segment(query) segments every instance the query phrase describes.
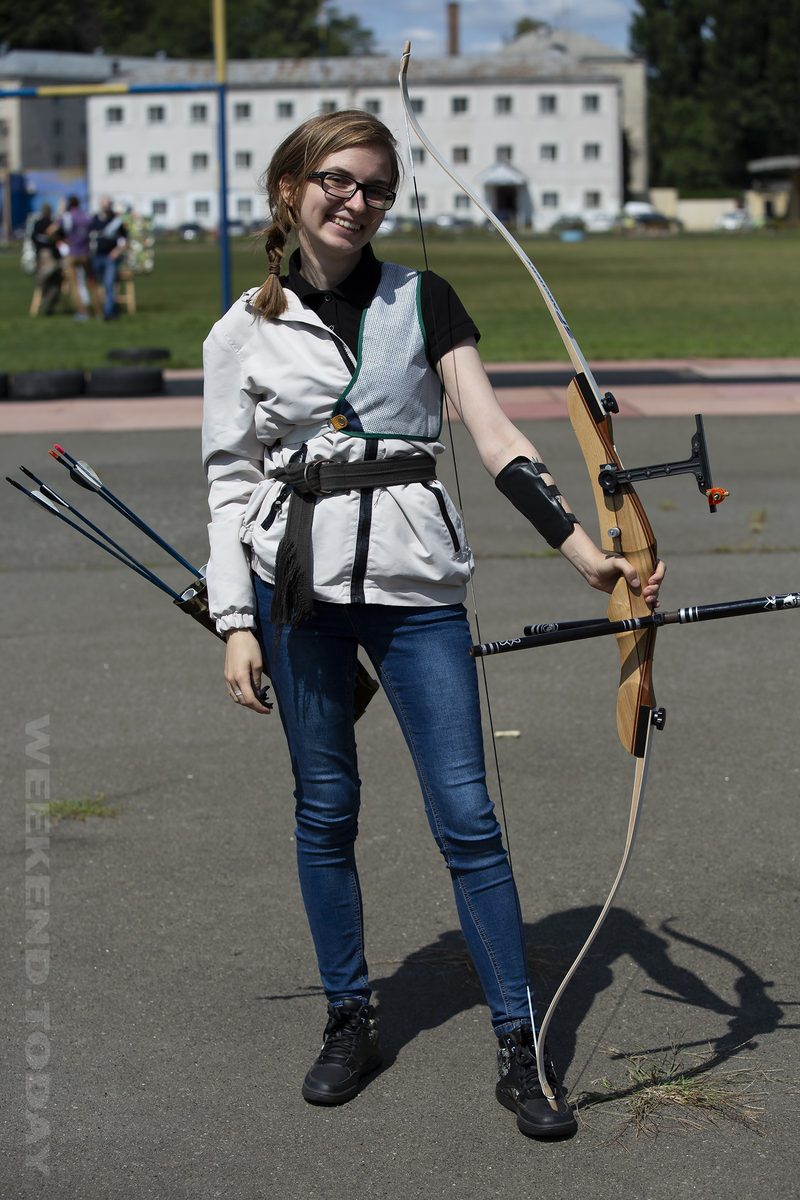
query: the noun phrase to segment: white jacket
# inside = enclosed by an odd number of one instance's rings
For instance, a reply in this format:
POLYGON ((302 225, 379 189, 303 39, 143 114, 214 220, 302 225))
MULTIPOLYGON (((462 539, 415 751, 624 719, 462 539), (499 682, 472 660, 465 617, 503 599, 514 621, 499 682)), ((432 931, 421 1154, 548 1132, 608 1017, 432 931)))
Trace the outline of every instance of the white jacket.
MULTIPOLYGON (((245 293, 213 327, 204 345, 203 459, 208 473, 210 506, 208 584, 210 609, 220 631, 253 626, 255 614, 251 569, 268 582, 273 582, 275 557, 285 526, 289 493, 269 472, 287 463, 305 445, 305 460, 363 461, 368 444, 377 445, 377 459, 424 454, 434 457, 445 449, 438 440, 419 441, 398 436, 364 438, 333 429, 329 418, 353 378, 336 343, 345 344, 287 289, 288 310, 274 321, 257 317, 248 305, 254 291, 245 293)), ((353 602, 354 570, 359 570, 358 593, 364 602, 416 606, 461 603, 474 565, 460 516, 440 482, 374 488, 366 547, 359 490, 318 498, 313 521, 314 596, 336 604, 353 602)), ((369 357, 370 379, 376 378, 374 355, 382 354, 381 339, 374 336, 363 343, 357 373, 369 357)), ((393 340, 387 336, 385 370, 395 389, 401 364, 393 359, 393 340)))

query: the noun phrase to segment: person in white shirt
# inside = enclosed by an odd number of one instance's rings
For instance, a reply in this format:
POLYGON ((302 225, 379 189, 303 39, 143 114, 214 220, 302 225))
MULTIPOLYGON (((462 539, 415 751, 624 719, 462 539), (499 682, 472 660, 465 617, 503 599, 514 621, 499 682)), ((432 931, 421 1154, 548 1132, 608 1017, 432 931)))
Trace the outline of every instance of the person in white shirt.
POLYGON ((499 487, 594 588, 610 592, 621 573, 655 608, 664 567, 640 583, 630 562, 605 556, 579 525, 535 448, 502 412, 477 353, 478 331, 449 285, 435 275, 376 260, 370 244, 394 198, 401 173, 393 135, 378 119, 361 111, 343 111, 311 118, 285 139, 264 176, 272 220, 265 235, 269 272, 264 284, 245 293, 212 329, 204 346, 205 392, 203 443, 211 513, 208 585, 210 610, 227 642, 225 678, 232 700, 261 714, 269 711, 259 690, 264 672, 271 680, 291 755, 296 787, 296 841, 300 883, 329 1009, 322 1050, 303 1081, 303 1096, 313 1104, 340 1104, 352 1099, 382 1058, 364 948, 362 904, 355 857, 360 791, 353 724, 369 698, 369 680, 356 657, 361 647, 377 673, 413 756, 431 829, 451 875, 461 926, 489 1005, 501 1071, 496 1094, 528 1136, 551 1137, 574 1133, 576 1122, 547 1056, 558 1108, 549 1106, 536 1075, 523 927, 511 869, 486 785, 476 673, 464 600, 473 562, 460 514, 436 476, 444 390, 476 443, 482 462, 499 487), (299 245, 286 266, 285 249, 293 236, 299 245))

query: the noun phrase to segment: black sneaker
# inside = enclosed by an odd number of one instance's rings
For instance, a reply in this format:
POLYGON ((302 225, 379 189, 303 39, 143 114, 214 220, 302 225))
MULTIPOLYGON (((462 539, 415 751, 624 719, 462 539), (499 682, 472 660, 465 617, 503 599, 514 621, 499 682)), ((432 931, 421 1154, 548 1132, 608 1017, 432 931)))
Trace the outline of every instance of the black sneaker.
POLYGON ((517 1126, 522 1133, 530 1137, 549 1138, 572 1136, 577 1130, 577 1123, 573 1112, 567 1103, 551 1060, 545 1051, 545 1075, 554 1093, 557 1108, 553 1109, 543 1093, 537 1074, 533 1035, 530 1026, 523 1026, 499 1038, 498 1065, 499 1080, 496 1086, 496 1097, 503 1106, 517 1114, 517 1126))
POLYGON ((307 1074, 302 1087, 302 1096, 311 1103, 335 1105, 350 1101, 358 1092, 361 1078, 379 1067, 382 1061, 377 1021, 372 1007, 357 999, 346 999, 339 1005, 328 1005, 329 1018, 324 1032, 322 1049, 316 1061, 307 1074))

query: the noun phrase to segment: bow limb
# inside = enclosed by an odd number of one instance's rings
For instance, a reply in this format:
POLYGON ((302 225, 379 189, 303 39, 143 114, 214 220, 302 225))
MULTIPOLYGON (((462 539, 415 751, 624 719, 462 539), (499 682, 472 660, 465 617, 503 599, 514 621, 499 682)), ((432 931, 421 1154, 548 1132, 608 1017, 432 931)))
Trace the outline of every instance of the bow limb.
MULTIPOLYGON (((602 395, 584 356, 554 296, 533 262, 496 215, 440 154, 420 126, 412 110, 407 83, 411 42, 407 42, 402 56, 399 82, 407 130, 411 128, 435 161, 482 212, 519 259, 535 283, 561 337, 576 375, 568 390, 568 413, 589 472, 600 524, 600 544, 607 553, 626 557, 634 565, 641 584, 647 583, 657 564, 656 541, 644 510, 631 484, 622 484, 612 496, 605 493, 598 484, 599 467, 609 463, 622 467, 612 440, 611 413, 618 409, 612 396, 602 395)), ((599 932, 621 884, 633 850, 646 781, 652 728, 656 722, 651 673, 656 629, 647 629, 617 636, 622 664, 617 704, 617 730, 623 746, 637 760, 624 850, 612 887, 591 932, 559 986, 535 1035, 537 1071, 542 1091, 554 1109, 558 1104, 545 1072, 544 1055, 546 1032, 559 1001, 599 932)), ((640 589, 633 591, 621 575, 609 601, 608 614, 612 620, 646 615, 649 611, 640 589)))
MULTIPOLYGON (((633 851, 644 796, 653 727, 663 727, 663 712, 656 709, 652 685, 652 665, 655 643, 655 627, 616 636, 622 665, 617 696, 617 732, 622 745, 636 760, 625 845, 617 873, 595 924, 555 992, 539 1028, 537 1040, 537 1071, 543 1092, 553 1107, 557 1105, 544 1068, 544 1053, 547 1030, 561 998, 595 940, 617 895, 633 851)), ((610 554, 623 554, 634 566, 642 584, 648 580, 658 563, 655 537, 640 500, 629 483, 610 496, 604 492, 597 481, 601 466, 610 463, 621 466, 614 444, 610 413, 617 407, 609 396, 599 404, 584 376, 578 375, 569 386, 567 404, 571 423, 584 457, 592 486, 600 527, 600 545, 610 554)), ((608 604, 608 617, 613 620, 649 615, 640 590, 632 590, 621 575, 608 604)))
POLYGON ((543 277, 518 242, 495 214, 437 150, 419 124, 413 111, 408 91, 407 75, 411 52, 411 42, 407 41, 402 55, 399 82, 406 126, 412 128, 431 156, 462 191, 471 199, 513 251, 533 279, 552 317, 566 349, 575 372, 584 375, 600 402, 600 393, 589 366, 562 312, 543 277))

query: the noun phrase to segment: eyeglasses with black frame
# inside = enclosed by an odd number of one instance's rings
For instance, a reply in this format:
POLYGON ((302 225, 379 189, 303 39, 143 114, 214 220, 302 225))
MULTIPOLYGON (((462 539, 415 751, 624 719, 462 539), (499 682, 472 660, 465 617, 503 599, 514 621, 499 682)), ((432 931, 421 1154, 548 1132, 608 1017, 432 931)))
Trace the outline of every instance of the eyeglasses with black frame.
POLYGON ((366 205, 375 209, 387 211, 393 206, 397 193, 379 184, 366 184, 358 182, 346 174, 332 171, 315 171, 306 176, 308 180, 317 180, 326 194, 345 200, 351 199, 358 190, 362 192, 366 205))

